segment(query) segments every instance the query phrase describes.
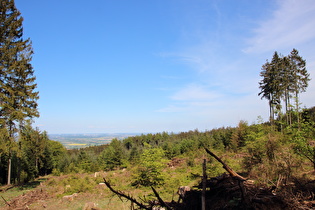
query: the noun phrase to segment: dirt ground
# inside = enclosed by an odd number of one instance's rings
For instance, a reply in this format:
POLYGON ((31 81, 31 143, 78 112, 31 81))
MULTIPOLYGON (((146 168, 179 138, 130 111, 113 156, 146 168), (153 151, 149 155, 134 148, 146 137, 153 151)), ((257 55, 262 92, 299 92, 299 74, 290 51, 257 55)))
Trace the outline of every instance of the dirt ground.
POLYGON ((6 203, 7 204, 6 207, 1 208, 5 210, 18 209, 29 209, 29 206, 34 203, 38 203, 42 202, 43 203, 42 207, 45 208, 45 200, 46 200, 52 197, 44 190, 40 189, 35 189, 37 190, 33 190, 29 191, 26 193, 17 197, 6 203))

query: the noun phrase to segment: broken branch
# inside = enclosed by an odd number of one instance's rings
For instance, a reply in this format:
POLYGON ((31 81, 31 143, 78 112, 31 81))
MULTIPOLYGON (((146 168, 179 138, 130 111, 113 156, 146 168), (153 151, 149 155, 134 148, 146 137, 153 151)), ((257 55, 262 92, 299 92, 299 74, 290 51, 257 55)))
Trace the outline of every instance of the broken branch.
POLYGON ((154 187, 151 186, 152 189, 159 202, 161 206, 165 207, 169 210, 172 210, 172 208, 167 205, 161 198, 157 192, 154 188, 154 187))
POLYGON ((119 196, 123 197, 129 200, 133 203, 134 203, 140 207, 141 208, 148 210, 150 210, 150 208, 149 208, 143 204, 139 202, 135 199, 129 196, 124 194, 124 193, 117 191, 113 189, 108 181, 104 178, 103 177, 105 185, 114 193, 118 195, 119 196))
POLYGON ((231 168, 218 157, 216 155, 206 148, 205 147, 206 152, 216 159, 219 162, 223 165, 223 167, 231 176, 236 178, 242 181, 246 181, 246 179, 238 174, 231 168))

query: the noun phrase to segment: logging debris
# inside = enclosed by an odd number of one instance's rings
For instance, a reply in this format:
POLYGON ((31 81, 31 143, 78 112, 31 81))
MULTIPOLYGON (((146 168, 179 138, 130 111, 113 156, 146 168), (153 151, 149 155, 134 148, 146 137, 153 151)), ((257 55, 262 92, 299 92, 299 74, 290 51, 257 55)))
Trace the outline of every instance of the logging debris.
POLYGON ((222 164, 224 169, 228 172, 216 177, 206 178, 204 183, 201 181, 199 185, 195 186, 191 189, 186 191, 184 195, 180 194, 177 202, 173 200, 169 202, 164 201, 153 187, 151 187, 157 199, 146 204, 139 202, 134 198, 119 191, 113 189, 108 181, 104 177, 104 182, 111 191, 120 197, 124 197, 131 202, 131 209, 135 209, 134 204, 138 205, 138 209, 154 210, 156 209, 179 210, 187 210, 204 209, 204 205, 206 210, 231 209, 254 209, 267 210, 271 209, 275 210, 290 209, 314 209, 315 205, 314 196, 306 200, 301 197, 297 197, 292 191, 292 187, 284 188, 276 193, 275 191, 278 186, 274 186, 270 187, 255 185, 252 180, 248 180, 237 173, 211 151, 205 148, 206 152, 222 164), (201 199, 204 193, 205 199, 201 199))

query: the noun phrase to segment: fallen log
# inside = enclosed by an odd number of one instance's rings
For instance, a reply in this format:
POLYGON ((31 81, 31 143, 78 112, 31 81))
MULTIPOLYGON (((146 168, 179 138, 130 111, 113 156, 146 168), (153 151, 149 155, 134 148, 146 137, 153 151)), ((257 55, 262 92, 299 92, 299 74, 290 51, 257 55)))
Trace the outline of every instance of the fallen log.
POLYGON ((205 147, 206 152, 216 159, 216 160, 222 164, 224 169, 232 176, 230 177, 233 177, 240 180, 241 181, 246 181, 246 178, 243 177, 237 173, 224 162, 212 152, 206 148, 205 147))
POLYGON ((15 187, 15 185, 7 185, 5 186, 0 188, 0 192, 4 192, 15 187))

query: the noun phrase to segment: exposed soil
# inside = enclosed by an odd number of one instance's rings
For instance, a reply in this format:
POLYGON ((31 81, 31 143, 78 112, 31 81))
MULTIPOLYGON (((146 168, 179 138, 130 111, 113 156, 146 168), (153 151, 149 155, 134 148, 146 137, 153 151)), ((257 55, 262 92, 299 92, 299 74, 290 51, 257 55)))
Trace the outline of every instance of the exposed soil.
POLYGON ((14 210, 23 209, 29 209, 29 206, 33 203, 40 202, 44 203, 42 205, 44 209, 45 207, 45 200, 46 200, 52 197, 45 191, 41 189, 37 189, 35 190, 29 191, 26 193, 15 198, 8 202, 7 203, 6 207, 4 207, 1 209, 7 210, 16 209, 14 210))

